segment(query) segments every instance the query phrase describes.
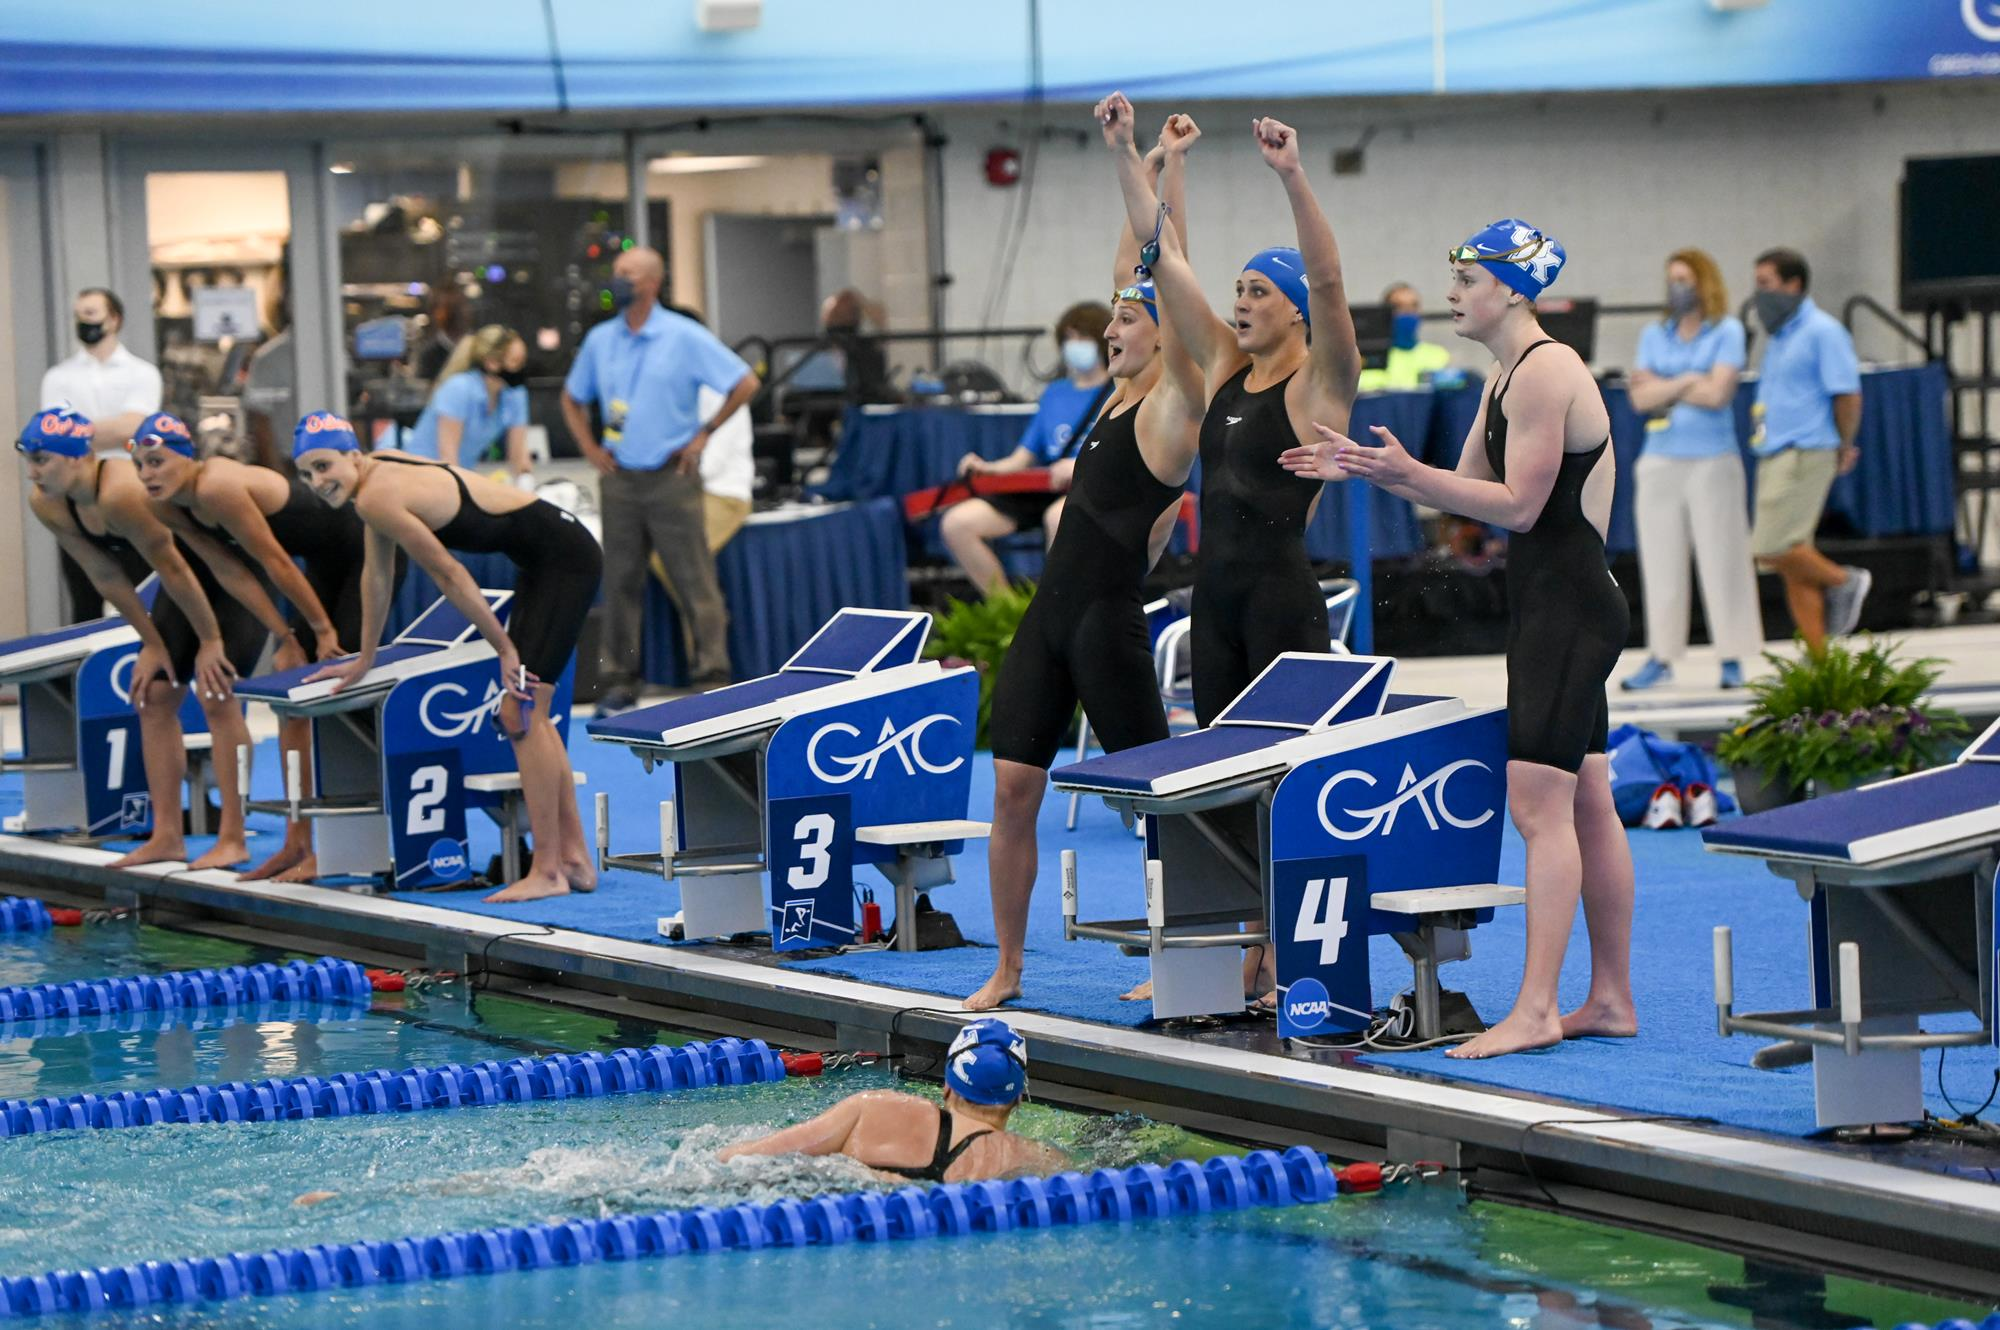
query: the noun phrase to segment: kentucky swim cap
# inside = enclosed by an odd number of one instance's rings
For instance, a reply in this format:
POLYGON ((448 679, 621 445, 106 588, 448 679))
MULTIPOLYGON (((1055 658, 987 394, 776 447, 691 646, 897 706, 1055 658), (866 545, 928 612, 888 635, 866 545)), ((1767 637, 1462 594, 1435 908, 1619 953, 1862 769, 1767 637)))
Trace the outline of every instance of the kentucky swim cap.
POLYGON ((158 412, 147 417, 133 434, 129 446, 133 450, 150 447, 163 447, 188 458, 195 457, 195 447, 189 427, 178 417, 166 412, 158 412))
POLYGON ((1556 280, 1566 262, 1566 253, 1559 243, 1523 221, 1511 218, 1493 222, 1451 252, 1453 262, 1479 262, 1504 284, 1532 301, 1556 280))
POLYGON ((1300 312, 1309 328, 1311 319, 1305 269, 1301 252, 1294 247, 1270 247, 1252 256, 1244 265, 1244 271, 1256 271, 1269 278, 1300 312))
POLYGON ((313 449, 330 449, 338 451, 358 450, 359 443, 351 424, 344 418, 330 412, 320 411, 303 416, 295 428, 293 456, 295 460, 313 449))
POLYGON ((22 452, 44 452, 71 457, 82 457, 90 454, 94 429, 93 422, 67 405, 38 411, 27 423, 17 440, 17 449, 22 452))
POLYGON ((948 1088, 969 1102, 988 1106, 1013 1103, 1026 1092, 1026 1041, 1000 1019, 986 1018, 965 1025, 952 1041, 947 1056, 945 1079, 948 1088))

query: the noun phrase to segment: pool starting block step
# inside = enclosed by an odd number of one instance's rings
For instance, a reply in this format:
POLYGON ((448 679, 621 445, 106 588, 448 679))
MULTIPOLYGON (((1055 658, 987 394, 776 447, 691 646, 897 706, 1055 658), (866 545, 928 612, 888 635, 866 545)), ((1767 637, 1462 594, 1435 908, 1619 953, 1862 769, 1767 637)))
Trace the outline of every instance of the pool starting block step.
POLYGON ((1952 764, 1744 817, 1703 831, 1707 850, 1760 858, 1807 901, 1807 966, 1813 1006, 1799 1011, 1735 1014, 1733 1006, 1733 939, 1727 927, 1714 930, 1715 995, 1719 1030, 1802 1042, 1812 1047, 1817 1123, 1822 1128, 1915 1120, 1923 1117, 1921 1050, 1964 1045, 2000 1046, 2000 918, 1996 918, 1995 879, 2000 860, 2000 722, 1993 724, 1952 764), (1921 1015, 1966 1012, 1979 1022, 1976 1030, 1924 1032, 1921 1015))
MULTIPOLYGON (((838 945, 858 940, 853 874, 857 865, 874 864, 897 886, 898 919, 911 918, 917 894, 953 881, 949 856, 987 827, 967 820, 978 691, 976 672, 921 659, 931 618, 915 611, 841 610, 774 674, 589 722, 591 738, 628 747, 647 765, 671 765, 674 797, 662 803, 659 853, 612 854, 608 799, 598 795, 599 865, 653 872, 680 882, 683 906, 678 928, 690 939, 769 930, 778 951, 838 945)), ((900 928, 898 946, 914 950, 915 929, 900 928)))
MULTIPOLYGON (((236 691, 285 715, 302 716, 311 723, 312 795, 307 797, 302 773, 287 771, 284 800, 252 802, 253 809, 310 820, 321 875, 378 875, 398 890, 465 881, 472 876, 466 819, 468 809, 482 808, 498 819, 511 813, 507 791, 476 778, 518 772, 513 750, 497 719, 502 694, 494 651, 465 614, 441 597, 378 653, 374 665, 362 678, 335 694, 332 681, 308 681, 326 662, 243 680, 236 691)), ((574 662, 556 684, 551 706, 559 733, 567 740, 574 662)), ((512 611, 512 590, 483 590, 486 603, 504 624, 512 611)))
MULTIPOLYGON (((149 834, 153 815, 142 760, 138 720, 131 697, 133 671, 140 644, 138 633, 115 615, 0 643, 0 684, 19 688, 22 752, 0 760, 0 772, 20 773, 23 784, 23 813, 17 830, 26 833, 71 833, 93 840, 149 834)), ((187 736, 206 735, 208 721, 191 694, 179 712, 187 736)), ((141 602, 149 607, 159 592, 157 577, 148 577, 137 587, 141 602)), ((200 814, 206 816, 206 796, 200 794, 200 814)))
POLYGON ((1058 790, 1098 794, 1115 808, 1146 819, 1141 863, 1147 914, 1141 918, 1080 922, 1074 857, 1064 855, 1065 936, 1114 942, 1150 955, 1156 1018, 1227 1013, 1243 1007, 1238 949, 1268 943, 1276 955, 1280 1034, 1290 1037, 1360 1031, 1374 1018, 1368 966, 1369 937, 1394 936, 1415 962, 1416 1007, 1436 1025, 1438 963, 1470 956, 1464 933, 1519 897, 1518 889, 1494 887, 1505 798, 1505 717, 1501 708, 1474 708, 1457 699, 1392 694, 1392 658, 1287 652, 1261 673, 1209 728, 1057 769, 1050 774, 1058 790))

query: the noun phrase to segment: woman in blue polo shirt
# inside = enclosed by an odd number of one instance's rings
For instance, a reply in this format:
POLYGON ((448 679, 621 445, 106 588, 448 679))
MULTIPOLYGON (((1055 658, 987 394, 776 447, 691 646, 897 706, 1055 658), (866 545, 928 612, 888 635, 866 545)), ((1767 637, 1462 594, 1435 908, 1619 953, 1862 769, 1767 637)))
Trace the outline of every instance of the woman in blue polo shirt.
POLYGON ((1644 329, 1630 380, 1630 402, 1645 421, 1645 442, 1635 470, 1637 534, 1649 659, 1620 686, 1633 691, 1668 681, 1687 648, 1691 605, 1690 555, 1698 576, 1711 638, 1722 658, 1720 687, 1735 688, 1743 685, 1742 661, 1760 652, 1763 638, 1751 552, 1745 472, 1737 441, 1733 403, 1746 358, 1745 329, 1727 310, 1727 299, 1718 265, 1705 251, 1689 248, 1668 259, 1665 317, 1644 329))
POLYGON ((523 339, 510 328, 498 324, 485 326, 457 343, 435 383, 431 397, 401 451, 476 468, 496 444, 504 444, 503 458, 516 478, 529 472, 526 438, 528 397, 525 385, 526 348, 523 339))

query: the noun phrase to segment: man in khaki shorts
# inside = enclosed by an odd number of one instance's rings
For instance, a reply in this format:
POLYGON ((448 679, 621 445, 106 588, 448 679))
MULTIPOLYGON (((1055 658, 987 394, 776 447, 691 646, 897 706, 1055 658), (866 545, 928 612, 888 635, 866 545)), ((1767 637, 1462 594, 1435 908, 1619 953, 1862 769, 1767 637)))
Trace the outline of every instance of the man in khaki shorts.
POLYGON ((1844 635, 1855 630, 1873 576, 1861 567, 1836 565, 1813 546, 1814 535, 1834 479, 1852 470, 1859 456, 1855 441, 1861 416, 1859 369, 1851 336, 1835 318, 1818 308, 1806 294, 1810 270, 1798 252, 1780 247, 1761 254, 1755 265, 1755 308, 1769 339, 1761 367, 1752 448, 1758 459, 1752 551, 1760 566, 1779 572, 1795 624, 1811 652, 1820 652, 1828 636, 1844 635))

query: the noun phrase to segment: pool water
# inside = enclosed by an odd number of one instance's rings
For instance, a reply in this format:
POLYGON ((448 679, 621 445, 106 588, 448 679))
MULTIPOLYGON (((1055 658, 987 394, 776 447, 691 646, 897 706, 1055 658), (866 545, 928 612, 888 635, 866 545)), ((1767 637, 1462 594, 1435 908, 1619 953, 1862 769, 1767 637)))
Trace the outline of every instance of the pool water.
MULTIPOLYGON (((1433 1185, 1309 1208, 877 1246, 730 1253, 97 1316, 90 1325, 387 1327, 475 1324, 602 1330, 669 1324, 740 1327, 1243 1325, 1377 1327, 1810 1327, 1935 1321, 1980 1310, 1846 1280, 1759 1267, 1738 1256, 1505 1206, 1466 1202, 1457 1188, 1433 1185)), ((0 1274, 609 1215, 868 1188, 879 1180, 846 1158, 714 1160, 720 1145, 812 1114, 861 1088, 935 1089, 872 1067, 774 1084, 380 1117, 49 1133, 0 1143, 0 1274)), ((683 1035, 468 989, 463 984, 377 998, 373 1009, 308 1012, 309 1019, 153 1018, 138 1027, 23 1036, 0 1027, 0 1098, 331 1072, 665 1042, 683 1035)), ((0 940, 0 983, 25 983, 280 959, 283 954, 124 923, 0 940)), ((1030 1103, 1014 1123, 1090 1168, 1215 1153, 1230 1147, 1143 1119, 1089 1116, 1030 1103)))

